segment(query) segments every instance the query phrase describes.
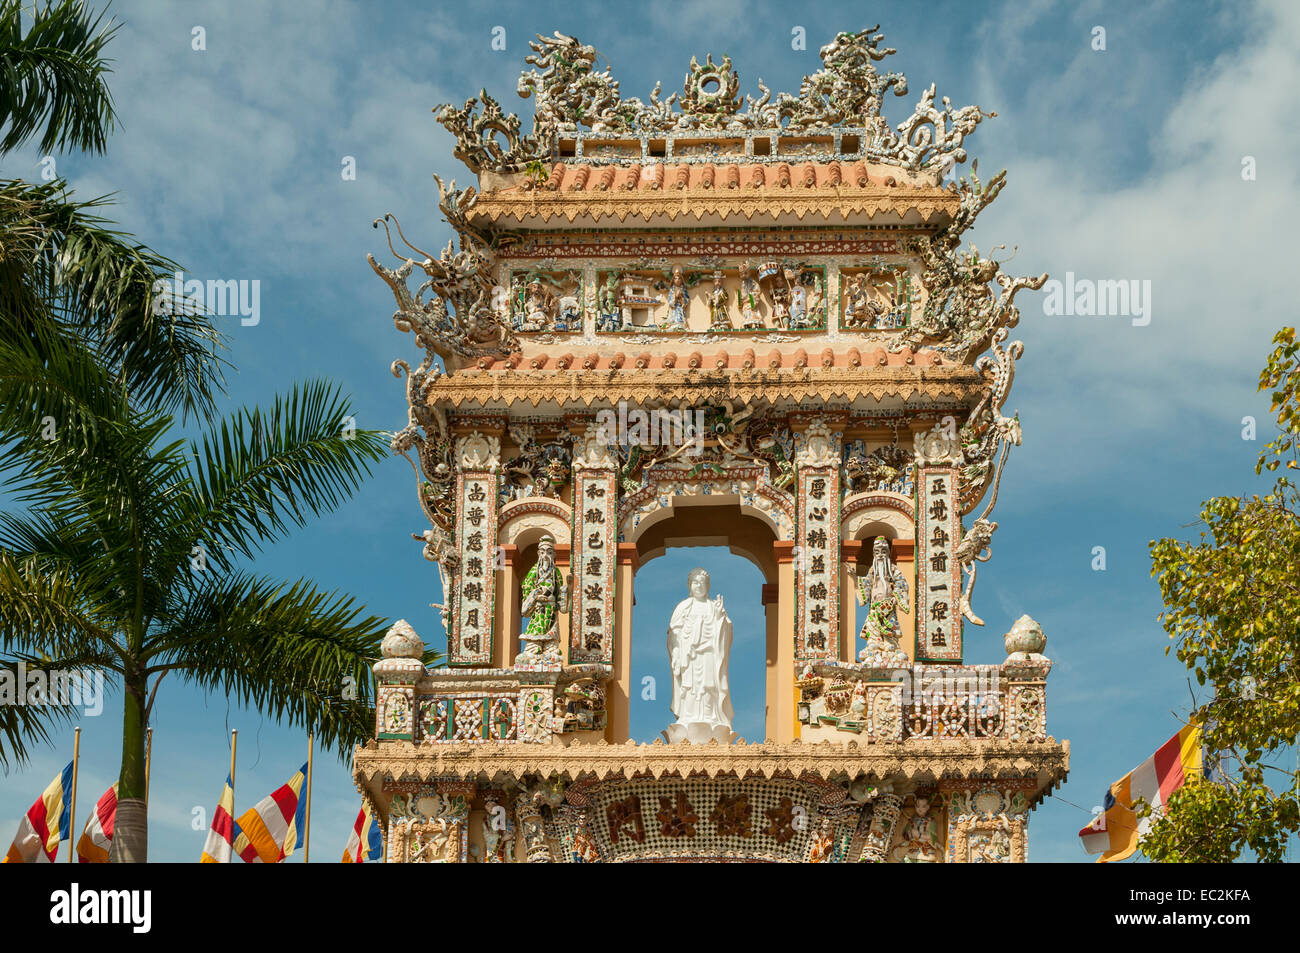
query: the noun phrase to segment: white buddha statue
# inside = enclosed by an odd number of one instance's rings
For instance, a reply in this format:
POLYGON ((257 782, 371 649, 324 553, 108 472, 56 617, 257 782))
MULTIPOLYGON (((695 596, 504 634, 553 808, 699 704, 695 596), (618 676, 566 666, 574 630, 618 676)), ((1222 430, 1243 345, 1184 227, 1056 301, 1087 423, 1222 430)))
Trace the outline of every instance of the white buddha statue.
POLYGON ((715 738, 722 743, 730 743, 734 736, 731 727, 734 711, 730 697, 728 677, 729 656, 732 638, 732 624, 723 606, 722 596, 709 600, 710 582, 708 572, 697 567, 688 574, 689 597, 678 604, 671 616, 667 644, 673 680, 671 708, 677 720, 665 732, 670 742, 703 743, 715 738))

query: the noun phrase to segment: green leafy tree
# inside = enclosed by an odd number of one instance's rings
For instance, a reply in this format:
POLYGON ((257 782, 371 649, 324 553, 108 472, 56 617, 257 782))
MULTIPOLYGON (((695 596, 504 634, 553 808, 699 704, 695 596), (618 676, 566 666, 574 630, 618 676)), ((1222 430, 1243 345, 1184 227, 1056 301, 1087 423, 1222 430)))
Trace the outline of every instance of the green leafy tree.
MULTIPOLYGON (((186 308, 155 307, 154 282, 178 267, 116 230, 96 213, 107 200, 74 201, 61 179, 39 184, 0 179, 0 453, 7 458, 27 446, 33 420, 46 435, 55 427, 60 437, 84 442, 95 430, 96 395, 126 394, 133 405, 208 417, 222 388, 221 338, 207 316, 186 308)), ((116 118, 105 79, 109 69, 103 51, 116 29, 79 2, 33 5, 25 16, 20 2, 0 0, 0 156, 37 140, 43 152, 77 148, 100 154, 116 118)), ((25 761, 32 744, 47 740, 51 725, 70 714, 57 706, 0 706, 0 764, 25 761)), ((13 671, 15 659, 0 658, 0 666, 13 671)))
POLYGON ((1261 450, 1255 474, 1276 474, 1272 490, 1263 496, 1214 498, 1204 503, 1201 518, 1206 527, 1196 544, 1167 538, 1152 542, 1153 575, 1158 576, 1166 610, 1160 617, 1178 655, 1200 684, 1212 686, 1214 695, 1191 715, 1203 725, 1207 762, 1220 766, 1212 779, 1193 779, 1171 797, 1165 811, 1141 842, 1142 852, 1155 861, 1227 862, 1249 849, 1262 861, 1281 861, 1290 837, 1300 830, 1300 779, 1294 767, 1294 748, 1300 729, 1300 679, 1296 678, 1300 648, 1300 493, 1289 475, 1300 468, 1300 349, 1294 328, 1284 328, 1274 338, 1274 348, 1260 377, 1259 389, 1270 394, 1280 434, 1261 450))
POLYGON ((174 416, 134 409, 124 397, 96 394, 93 431, 83 439, 32 440, 0 461, 27 514, 0 514, 0 647, 20 662, 58 670, 102 670, 123 689, 122 755, 113 859, 143 862, 147 849, 144 776, 144 734, 159 686, 168 675, 255 707, 267 715, 314 732, 324 746, 344 752, 371 733, 371 664, 377 657, 385 621, 363 615, 350 597, 319 590, 309 580, 283 581, 243 572, 239 565, 313 515, 331 511, 354 491, 387 448, 382 434, 345 427, 350 408, 332 387, 319 382, 296 388, 267 411, 246 408, 192 442, 173 439, 174 416))
MULTIPOLYGON (((309 580, 283 581, 250 574, 239 565, 313 515, 331 511, 352 493, 384 452, 380 433, 342 429, 349 404, 324 382, 297 388, 267 411, 249 409, 215 423, 216 398, 223 392, 221 339, 207 315, 156 294, 156 282, 179 268, 120 232, 96 214, 106 201, 74 202, 61 179, 39 185, 0 179, 0 481, 23 510, 0 517, 0 666, 28 663, 47 669, 102 669, 124 691, 123 746, 112 860, 143 861, 147 855, 143 746, 150 710, 166 675, 227 695, 318 736, 324 746, 343 751, 370 733, 370 668, 384 625, 339 593, 319 591, 309 580), (211 426, 195 443, 174 438, 175 427, 192 416, 211 426)), ((115 30, 78 1, 34 5, 25 31, 20 3, 0 0, 0 156, 38 138, 42 151, 73 148, 102 153, 114 119, 103 49, 115 30)), ((0 705, 0 764, 23 760, 66 708, 0 705)))

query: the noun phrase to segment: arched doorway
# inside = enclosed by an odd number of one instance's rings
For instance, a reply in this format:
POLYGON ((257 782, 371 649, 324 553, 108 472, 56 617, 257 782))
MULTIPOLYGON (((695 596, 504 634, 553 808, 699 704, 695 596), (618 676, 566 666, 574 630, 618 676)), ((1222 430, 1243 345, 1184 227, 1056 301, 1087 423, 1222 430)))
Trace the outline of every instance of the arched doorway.
POLYGON ((632 682, 628 728, 632 739, 650 743, 672 720, 670 704, 672 682, 666 651, 666 629, 674 607, 687 596, 687 573, 697 565, 709 571, 712 594, 722 594, 734 630, 728 677, 736 716, 731 727, 749 742, 760 742, 771 734, 778 662, 776 593, 779 569, 774 547, 778 535, 773 524, 732 496, 704 494, 678 497, 637 526, 633 538, 636 554, 630 655, 632 682))

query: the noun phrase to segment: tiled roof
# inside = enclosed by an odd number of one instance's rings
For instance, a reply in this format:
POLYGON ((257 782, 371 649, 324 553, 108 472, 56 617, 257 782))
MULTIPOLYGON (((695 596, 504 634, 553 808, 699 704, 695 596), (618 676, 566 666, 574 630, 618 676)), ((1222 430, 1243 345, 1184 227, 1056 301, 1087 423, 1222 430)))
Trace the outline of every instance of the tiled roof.
POLYGON ((492 220, 563 217, 573 222, 578 216, 639 218, 717 215, 724 219, 733 215, 771 217, 789 214, 802 221, 806 216, 828 220, 833 216, 892 214, 899 219, 911 212, 925 223, 938 216, 951 216, 960 204, 956 193, 932 184, 913 182, 901 170, 852 161, 746 163, 671 163, 600 165, 558 162, 541 181, 521 175, 486 184, 472 214, 492 220))
POLYGON ((518 353, 504 359, 482 358, 473 366, 480 370, 574 371, 643 370, 666 369, 710 371, 800 369, 809 367, 832 368, 939 366, 944 363, 939 352, 924 349, 915 353, 908 348, 892 354, 882 347, 810 348, 753 347, 740 338, 730 347, 717 350, 686 347, 658 354, 627 347, 608 346, 600 351, 586 351, 580 348, 557 352, 518 353))

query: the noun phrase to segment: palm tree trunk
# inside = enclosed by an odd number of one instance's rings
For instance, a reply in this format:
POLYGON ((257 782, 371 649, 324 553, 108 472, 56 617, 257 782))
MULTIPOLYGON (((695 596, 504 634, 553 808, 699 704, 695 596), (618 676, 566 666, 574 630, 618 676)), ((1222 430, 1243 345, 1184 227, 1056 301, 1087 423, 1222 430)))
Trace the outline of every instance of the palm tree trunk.
POLYGON ((114 832, 109 859, 111 863, 143 863, 147 861, 147 812, 145 798, 145 723, 144 713, 147 683, 145 679, 127 675, 124 697, 123 744, 114 832))

